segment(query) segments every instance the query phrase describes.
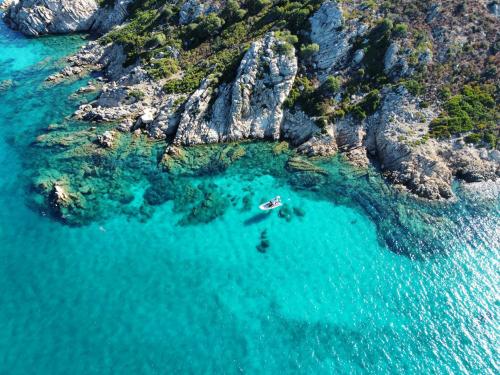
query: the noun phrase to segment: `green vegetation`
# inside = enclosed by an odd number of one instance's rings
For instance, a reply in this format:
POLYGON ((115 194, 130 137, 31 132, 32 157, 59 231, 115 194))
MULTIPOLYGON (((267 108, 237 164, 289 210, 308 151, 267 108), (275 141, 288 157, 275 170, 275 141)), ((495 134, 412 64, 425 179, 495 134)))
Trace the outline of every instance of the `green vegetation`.
POLYGON ((405 37, 408 35, 408 25, 404 23, 399 23, 394 26, 394 28, 393 32, 396 37, 404 38, 405 37))
POLYGON ((374 113, 377 109, 380 104, 381 98, 379 90, 374 89, 365 96, 362 101, 350 107, 348 110, 350 112, 361 120, 374 113))
POLYGON ((147 69, 148 73, 155 79, 169 78, 180 70, 177 60, 170 58, 163 58, 154 60, 151 64, 147 69))
MULTIPOLYGON (((346 14, 346 19, 377 13, 377 19, 364 18, 371 26, 370 30, 354 42, 352 52, 363 50, 364 56, 358 66, 326 79, 322 84, 310 70, 313 57, 320 49, 319 45, 312 43, 308 35, 309 19, 322 4, 322 0, 228 0, 220 13, 203 15, 187 25, 179 25, 180 4, 163 0, 134 0, 130 6, 130 22, 100 39, 102 43, 116 42, 123 45, 127 54, 126 65, 140 60, 154 79, 165 80, 164 92, 190 94, 197 89, 204 78, 209 77, 212 85, 233 81, 242 57, 253 41, 261 38, 271 30, 282 42, 277 48, 277 53, 290 54, 296 51, 302 67, 285 105, 289 108, 298 107, 317 119, 320 126, 348 113, 362 120, 375 111, 380 103, 380 89, 390 83, 404 85, 412 95, 424 97, 423 108, 438 97, 446 101, 443 113, 431 124, 430 137, 449 137, 453 135, 465 135, 467 142, 496 146, 498 134, 498 113, 492 88, 466 86, 461 94, 453 96, 451 92, 464 85, 463 79, 452 81, 439 95, 428 90, 432 72, 435 77, 456 69, 451 65, 442 64, 419 70, 420 59, 433 51, 428 32, 420 27, 411 17, 421 17, 428 9, 421 4, 404 1, 404 12, 392 1, 364 1, 361 6, 346 14), (397 39, 402 51, 409 50, 408 63, 418 73, 411 77, 392 82, 384 71, 384 57, 393 39, 397 39)), ((492 56, 484 65, 481 73, 470 77, 471 82, 490 81, 498 75, 495 61, 492 56)), ((101 6, 112 6, 115 0, 100 0, 101 6)), ((491 54, 495 54, 495 43, 488 47, 491 54)), ((457 70, 461 77, 468 74, 457 70)), ((471 45, 469 54, 477 47, 471 45)))
POLYGON ((320 48, 318 44, 312 43, 313 44, 302 45, 300 49, 300 53, 302 58, 306 60, 307 60, 311 59, 314 55, 315 54, 319 52, 320 48))
POLYGON ((145 93, 140 90, 136 89, 128 92, 128 96, 137 99, 135 100, 140 100, 144 98, 145 97, 145 93))
POLYGON ((323 117, 329 115, 329 108, 334 96, 340 88, 340 82, 338 78, 331 76, 329 76, 323 84, 316 88, 314 83, 305 76, 301 76, 296 78, 294 85, 285 103, 285 107, 292 108, 298 105, 306 113, 311 116, 318 117, 323 117))
POLYGON ((198 18, 188 25, 179 25, 179 5, 173 5, 161 0, 136 0, 129 6, 130 22, 101 38, 102 45, 112 42, 124 45, 127 56, 126 65, 135 63, 139 58, 154 79, 167 79, 164 88, 166 92, 190 94, 199 87, 202 79, 211 75, 213 84, 232 80, 235 76, 241 58, 252 42, 260 38, 270 30, 274 30, 279 39, 283 41, 279 48, 279 53, 294 53, 294 46, 306 43, 303 31, 309 27, 308 19, 321 4, 320 0, 293 1, 285 0, 229 0, 220 14, 209 14, 198 18), (294 30, 300 31, 300 38, 294 35, 294 30), (171 50, 178 51, 179 55, 172 56, 171 50))
POLYGON ((367 39, 363 41, 361 46, 365 51, 365 56, 363 62, 366 72, 373 81, 379 81, 384 84, 386 80, 384 73, 384 58, 387 50, 390 44, 391 35, 393 27, 393 22, 389 19, 384 19, 375 26, 371 31, 367 39))
POLYGON ((98 2, 99 6, 104 8, 105 7, 110 7, 114 6, 115 2, 115 0, 99 0, 98 2))
POLYGON ((437 138, 447 138, 453 135, 458 135, 471 132, 465 139, 467 142, 478 143, 482 141, 492 147, 496 147, 499 134, 499 129, 498 124, 500 119, 498 102, 497 104, 494 99, 494 87, 488 86, 465 86, 460 94, 450 97, 445 103, 443 113, 430 124, 430 136, 437 138))

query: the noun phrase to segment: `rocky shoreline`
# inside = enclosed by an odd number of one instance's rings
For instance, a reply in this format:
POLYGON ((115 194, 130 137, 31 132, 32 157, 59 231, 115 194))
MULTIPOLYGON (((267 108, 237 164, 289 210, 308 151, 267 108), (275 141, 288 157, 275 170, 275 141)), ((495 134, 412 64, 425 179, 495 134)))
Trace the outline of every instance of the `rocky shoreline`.
MULTIPOLYGON (((308 115, 299 108, 287 108, 285 104, 301 69, 295 48, 278 32, 270 31, 262 38, 253 42, 242 58, 233 81, 220 83, 224 77, 213 75, 206 76, 197 90, 190 94, 166 93, 163 88, 166 79, 154 80, 140 62, 124 67, 126 56, 122 46, 112 43, 104 45, 98 40, 90 42, 68 60, 68 66, 61 72, 47 79, 54 84, 66 79, 82 76, 91 72, 101 72, 99 95, 95 101, 81 106, 74 114, 75 119, 96 123, 116 123, 116 130, 104 132, 97 140, 104 148, 112 148, 118 132, 144 133, 155 139, 166 140, 165 158, 180 153, 180 148, 203 144, 256 140, 288 141, 302 155, 310 157, 330 157, 339 153, 355 166, 366 169, 371 163, 377 165, 389 181, 420 197, 432 200, 453 198, 452 181, 475 182, 496 181, 500 175, 500 152, 470 145, 460 138, 450 140, 422 139, 429 131, 429 126, 439 113, 439 102, 424 106, 421 100, 397 81, 403 77, 411 77, 414 71, 432 63, 432 52, 423 50, 413 66, 405 49, 394 41, 384 55, 384 70, 393 82, 384 86, 376 98, 380 103, 376 109, 363 118, 350 114, 338 119, 328 121, 308 115)), ((85 31, 103 34, 125 20, 127 2, 117 2, 114 7, 100 8, 94 0, 82 0, 68 4, 63 0, 56 6, 45 0, 13 0, 8 6, 4 19, 8 25, 28 35, 85 31)), ((355 50, 354 41, 359 37, 366 37, 368 28, 361 18, 346 19, 342 8, 334 1, 325 1, 311 19, 311 40, 320 47, 309 68, 314 70, 321 83, 331 74, 341 75, 359 62, 364 50, 355 50)), ((190 11, 184 9, 184 22, 204 11, 203 2, 190 1, 190 11)), ((91 91, 98 87, 90 86, 83 90, 91 91)))

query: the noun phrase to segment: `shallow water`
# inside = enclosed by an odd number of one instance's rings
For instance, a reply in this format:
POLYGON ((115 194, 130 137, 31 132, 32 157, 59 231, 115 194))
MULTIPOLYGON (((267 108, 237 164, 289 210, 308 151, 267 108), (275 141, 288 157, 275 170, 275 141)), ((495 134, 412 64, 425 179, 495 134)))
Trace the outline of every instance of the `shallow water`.
POLYGON ((35 146, 34 140, 50 123, 61 123, 78 103, 69 97, 83 82, 46 87, 42 80, 56 69, 59 58, 74 51, 83 41, 77 36, 30 40, 9 31, 0 23, 0 80, 13 80, 12 86, 0 93, 0 245, 0 373, 12 374, 167 373, 411 373, 498 373, 498 245, 499 203, 468 199, 452 205, 428 207, 391 191, 375 175, 361 177, 338 161, 325 163, 332 177, 314 191, 293 189, 288 175, 280 175, 278 158, 264 155, 277 163, 267 169, 253 164, 250 156, 221 173, 183 178, 191 187, 204 182, 229 202, 224 214, 207 224, 179 225, 187 213, 174 208, 175 200, 155 207, 142 216, 143 196, 149 184, 144 160, 136 162, 132 155, 114 157, 114 175, 91 178, 95 183, 125 185, 133 201, 119 205, 104 193, 96 199, 115 203, 104 206, 107 211, 84 226, 67 226, 29 204, 33 195, 26 182, 42 167, 65 171, 74 165, 57 158, 61 150, 35 146), (274 212, 264 216, 254 207, 275 193, 281 195, 288 206, 303 210, 292 212, 289 222, 274 212), (419 212, 438 218, 449 217, 430 233, 419 212), (270 246, 265 253, 256 251, 265 230, 270 246), (238 198, 248 195, 251 203, 249 211, 238 198), (397 255, 397 250, 413 256, 397 255))

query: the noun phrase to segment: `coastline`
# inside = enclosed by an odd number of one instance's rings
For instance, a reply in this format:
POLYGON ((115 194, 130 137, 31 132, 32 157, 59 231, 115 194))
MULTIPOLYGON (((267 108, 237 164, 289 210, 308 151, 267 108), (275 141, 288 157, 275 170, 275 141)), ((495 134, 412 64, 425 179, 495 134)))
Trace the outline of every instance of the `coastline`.
POLYGON ((170 149, 166 155, 167 140, 152 139, 144 132, 117 132, 116 123, 76 121, 72 115, 79 106, 96 100, 97 91, 87 92, 87 79, 96 80, 96 89, 103 83, 93 76, 52 84, 44 79, 58 70, 61 56, 71 55, 82 41, 71 37, 25 38, 0 27, 0 75, 14 83, 1 93, 0 164, 0 278, 1 372, 12 374, 44 374, 132 373, 154 375, 161 371, 172 373, 394 373, 459 372, 482 373, 494 372, 498 337, 495 318, 500 209, 499 197, 484 201, 453 186, 455 198, 444 201, 420 199, 386 182, 378 169, 353 167, 341 156, 307 158, 286 142, 248 141, 170 149), (263 216, 257 206, 276 195, 282 196, 286 209, 263 216), (56 196, 73 200, 68 207, 53 206, 56 196), (59 190, 51 183, 60 182, 59 190))
MULTIPOLYGON (((191 94, 165 92, 166 79, 154 80, 147 66, 138 61, 128 65, 124 47, 117 43, 107 41, 108 35, 103 31, 104 37, 87 43, 79 52, 67 59, 68 64, 62 71, 47 78, 47 84, 56 85, 94 75, 88 85, 79 89, 75 97, 89 98, 73 114, 71 121, 80 121, 91 129, 75 133, 58 131, 57 127, 68 128, 67 124, 53 125, 36 139, 40 147, 51 147, 58 144, 77 145, 74 154, 90 159, 93 154, 112 159, 123 140, 146 137, 155 142, 165 142, 158 166, 168 173, 175 173, 176 168, 194 169, 188 173, 195 174, 212 157, 189 151, 194 145, 219 144, 206 148, 232 149, 231 142, 245 142, 259 140, 281 142, 285 150, 291 149, 286 169, 296 159, 299 172, 316 174, 315 160, 323 161, 338 155, 367 175, 372 167, 399 190, 432 201, 456 200, 452 187, 457 180, 473 183, 498 180, 500 152, 496 150, 478 149, 459 139, 449 141, 429 139, 421 140, 422 135, 427 133, 438 112, 436 107, 424 107, 421 100, 412 95, 403 84, 388 85, 381 89, 375 111, 362 120, 351 114, 321 128, 317 119, 298 109, 287 108, 285 104, 294 80, 299 79, 296 52, 293 46, 285 54, 275 52, 288 44, 279 33, 266 33, 262 39, 253 42, 239 64, 234 81, 216 86, 220 78, 211 75, 203 79, 200 86, 191 94), (186 155, 197 155, 202 159, 185 164, 186 155), (271 90, 267 88, 267 82, 272 82, 271 90), (87 151, 90 155, 78 155, 87 151), (267 72, 266 64, 272 68, 267 72)), ((79 191, 70 192, 72 185, 79 185, 69 176, 63 176, 63 183, 56 178, 44 180, 42 192, 49 207, 74 207, 73 198, 83 199, 79 191)), ((326 1, 311 18, 311 37, 320 43, 332 43, 322 35, 343 20, 342 8, 326 1), (323 20, 325 15, 331 15, 333 19, 323 20)), ((92 17, 102 18, 99 14, 103 12, 110 21, 103 30, 109 30, 123 17, 126 4, 97 11, 92 17)), ((234 159, 223 155, 222 171, 244 155, 244 147, 238 146, 242 154, 234 159)), ((349 27, 358 32, 364 28, 358 22, 351 22, 349 27)), ((53 17, 66 17, 65 13, 56 8, 53 17)), ((134 142, 128 142, 129 152, 142 152, 134 149, 134 142)), ((61 218, 67 216, 56 209, 54 213, 61 218)), ((25 11, 21 1, 18 12, 25 11)), ((14 22, 19 24, 26 21, 19 19, 14 22)), ((496 190, 488 189, 489 196, 496 190)))

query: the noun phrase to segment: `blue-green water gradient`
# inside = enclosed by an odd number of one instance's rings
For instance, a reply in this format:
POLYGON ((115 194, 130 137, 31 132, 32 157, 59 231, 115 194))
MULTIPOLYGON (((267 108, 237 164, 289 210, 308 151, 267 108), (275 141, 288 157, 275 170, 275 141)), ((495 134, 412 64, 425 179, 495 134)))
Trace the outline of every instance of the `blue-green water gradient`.
MULTIPOLYGON (((498 374, 498 279, 498 208, 478 222, 465 208, 452 219, 461 221, 464 237, 450 245, 449 251, 418 261, 393 253, 379 241, 376 224, 359 210, 296 192, 267 175, 250 178, 227 172, 215 178, 216 184, 238 196, 251 186, 257 197, 279 194, 289 203, 302 207, 306 215, 287 222, 272 214, 261 221, 256 210, 247 213, 233 207, 222 217, 206 225, 178 227, 170 202, 160 207, 146 223, 120 216, 84 227, 70 228, 30 210, 25 204, 27 192, 22 182, 23 155, 31 148, 38 131, 70 114, 77 104, 69 97, 82 82, 47 87, 42 81, 55 70, 60 58, 76 50, 83 42, 80 37, 25 38, 9 30, 0 21, 0 81, 12 80, 12 86, 0 92, 0 341, 0 373, 5 374, 251 374, 380 374, 384 373, 419 374, 498 374), (271 247, 265 255, 255 250, 263 229, 267 230, 271 247)), ((138 197, 145 186, 137 184, 138 197)))

